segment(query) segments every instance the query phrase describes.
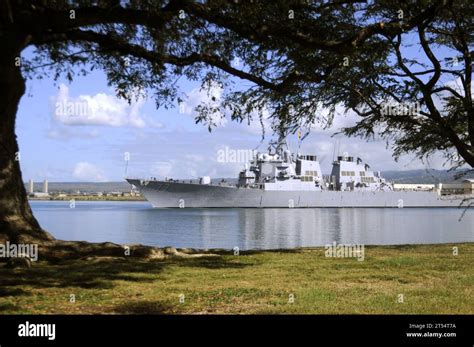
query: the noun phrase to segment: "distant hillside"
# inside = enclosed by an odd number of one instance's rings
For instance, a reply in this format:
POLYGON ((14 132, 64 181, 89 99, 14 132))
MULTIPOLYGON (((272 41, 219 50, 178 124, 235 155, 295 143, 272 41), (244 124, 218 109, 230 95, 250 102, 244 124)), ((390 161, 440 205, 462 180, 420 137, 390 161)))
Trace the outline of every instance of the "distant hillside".
MULTIPOLYGON (((461 171, 449 172, 445 170, 424 169, 422 170, 394 171, 386 171, 382 172, 382 176, 386 178, 389 181, 397 183, 427 183, 425 184, 434 183, 449 183, 455 181, 455 176, 463 172, 461 171)), ((462 177, 461 179, 466 178, 474 178, 474 173, 471 172, 462 177)))
MULTIPOLYGON (((440 182, 447 183, 455 181, 455 176, 463 171, 450 172, 443 170, 438 170, 431 169, 427 170, 390 171, 383 171, 381 175, 389 181, 397 183, 438 183, 440 182)), ((97 183, 93 182, 49 182, 49 192, 52 193, 58 192, 73 193, 77 191, 86 192, 129 192, 131 187, 127 182, 101 182, 97 183)), ((42 191, 43 186, 42 182, 34 182, 34 190, 38 192, 42 191)), ((226 178, 225 180, 230 183, 235 183, 238 181, 233 178, 226 178)), ((470 173, 462 178, 474 178, 474 173, 470 173)), ((216 178, 211 181, 216 183, 220 181, 220 178, 216 178)), ((197 182, 197 180, 193 180, 193 182, 197 182)), ((25 183, 25 187, 27 187, 27 183, 25 183)))
MULTIPOLYGON (((60 192, 69 193, 67 194, 73 193, 77 191, 84 192, 129 192, 131 187, 127 182, 49 182, 48 185, 50 193, 60 192)), ((34 182, 34 191, 39 192, 43 191, 43 182, 34 182)), ((28 189, 28 185, 26 182, 24 186, 28 189)))

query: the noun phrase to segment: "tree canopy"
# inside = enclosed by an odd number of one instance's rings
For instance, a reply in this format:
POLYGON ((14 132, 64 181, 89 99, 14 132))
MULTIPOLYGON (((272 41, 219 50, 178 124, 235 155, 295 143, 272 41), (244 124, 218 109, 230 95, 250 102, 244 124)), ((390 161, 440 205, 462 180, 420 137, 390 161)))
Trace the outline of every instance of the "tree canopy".
POLYGON ((172 107, 180 98, 176 80, 182 76, 208 86, 213 83, 222 86, 224 93, 218 104, 200 105, 197 121, 205 122, 212 128, 212 113, 230 114, 233 120, 242 121, 267 109, 273 118, 275 127, 290 131, 319 122, 330 124, 337 104, 357 113, 361 118, 354 127, 344 129, 345 134, 365 136, 381 135, 393 142, 395 156, 410 151, 422 157, 440 149, 455 165, 474 164, 474 116, 471 93, 473 8, 468 1, 396 1, 392 0, 370 1, 229 1, 217 0, 200 2, 180 0, 158 1, 39 1, 7 2, 8 11, 4 13, 2 30, 14 30, 23 34, 25 46, 32 45, 36 48, 34 60, 24 63, 23 71, 29 77, 52 73, 72 78, 80 64, 84 74, 89 69, 103 69, 120 96, 130 99, 137 91, 153 93, 158 106, 172 107), (230 75, 249 81, 248 88, 236 88, 230 75), (404 55, 409 48, 417 50, 420 57, 404 55), (332 110, 329 117, 323 117, 321 112, 324 108, 332 110), (394 103, 403 106, 396 108, 386 106, 394 103))

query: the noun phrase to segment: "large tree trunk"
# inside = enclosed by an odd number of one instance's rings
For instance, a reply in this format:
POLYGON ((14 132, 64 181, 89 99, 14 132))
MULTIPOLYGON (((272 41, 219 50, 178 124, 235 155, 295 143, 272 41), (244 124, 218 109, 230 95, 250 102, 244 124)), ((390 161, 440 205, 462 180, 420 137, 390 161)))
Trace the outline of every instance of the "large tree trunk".
POLYGON ((39 242, 53 239, 50 234, 42 230, 32 213, 28 201, 20 169, 19 156, 19 150, 15 133, 15 119, 20 100, 25 91, 25 83, 19 67, 15 66, 15 57, 19 56, 18 43, 18 37, 8 41, 0 35, 3 51, 0 55, 0 243, 7 241, 18 243, 39 242))

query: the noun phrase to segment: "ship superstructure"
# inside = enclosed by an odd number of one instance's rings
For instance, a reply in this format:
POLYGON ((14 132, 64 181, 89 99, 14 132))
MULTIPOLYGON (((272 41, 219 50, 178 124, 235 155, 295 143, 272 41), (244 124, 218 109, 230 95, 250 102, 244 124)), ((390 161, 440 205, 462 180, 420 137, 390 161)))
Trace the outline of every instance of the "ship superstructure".
POLYGON ((239 174, 238 187, 253 188, 259 188, 267 190, 277 190, 281 191, 292 190, 312 191, 331 190, 346 191, 350 190, 365 191, 392 190, 392 186, 382 178, 380 172, 372 172, 368 164, 363 162, 361 158, 353 158, 346 153, 342 156, 338 156, 332 167, 331 175, 325 180, 318 160, 316 155, 292 154, 285 142, 280 141, 272 152, 271 148, 268 153, 257 153, 252 161, 239 174))
POLYGON ((292 208, 315 207, 458 207, 464 203, 468 195, 443 196, 439 188, 429 191, 393 191, 393 185, 385 180, 379 171, 372 171, 369 165, 360 158, 351 156, 347 152, 333 161, 330 175, 323 175, 317 155, 291 153, 284 138, 280 137, 275 143, 271 143, 266 153, 256 153, 253 158, 238 175, 237 184, 230 184, 226 182, 213 183, 208 176, 203 177, 197 182, 167 179, 163 180, 150 180, 127 178, 127 181, 138 188, 154 207, 184 208, 189 207, 271 207, 292 208))

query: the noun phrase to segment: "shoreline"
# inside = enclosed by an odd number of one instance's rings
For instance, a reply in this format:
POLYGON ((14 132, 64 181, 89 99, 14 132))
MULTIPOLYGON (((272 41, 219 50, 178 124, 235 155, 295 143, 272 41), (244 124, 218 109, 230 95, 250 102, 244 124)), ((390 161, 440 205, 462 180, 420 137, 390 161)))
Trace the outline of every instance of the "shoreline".
POLYGON ((56 197, 52 196, 48 197, 28 197, 28 201, 69 201, 73 200, 78 201, 127 201, 131 202, 136 201, 148 201, 143 197, 132 197, 108 196, 102 197, 92 196, 70 195, 72 196, 60 197, 56 197))

